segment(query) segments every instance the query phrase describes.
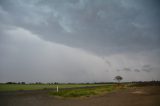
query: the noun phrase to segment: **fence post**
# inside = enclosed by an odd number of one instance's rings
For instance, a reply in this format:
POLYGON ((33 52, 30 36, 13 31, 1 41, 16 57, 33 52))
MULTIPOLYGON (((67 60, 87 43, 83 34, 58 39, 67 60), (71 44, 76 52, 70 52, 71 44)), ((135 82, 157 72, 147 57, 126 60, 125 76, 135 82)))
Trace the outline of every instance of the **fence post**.
POLYGON ((58 84, 57 87, 57 93, 59 89, 58 88, 58 84))

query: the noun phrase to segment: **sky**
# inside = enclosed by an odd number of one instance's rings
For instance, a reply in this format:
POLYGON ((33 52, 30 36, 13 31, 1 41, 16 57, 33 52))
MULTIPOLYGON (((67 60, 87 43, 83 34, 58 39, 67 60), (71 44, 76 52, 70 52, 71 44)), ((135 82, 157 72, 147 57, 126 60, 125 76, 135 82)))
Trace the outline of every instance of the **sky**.
POLYGON ((21 81, 30 82, 108 82, 115 81, 114 77, 118 75, 122 76, 124 81, 139 81, 160 80, 160 21, 160 4, 159 0, 0 0, 0 82, 5 82, 12 81, 17 82, 21 81))

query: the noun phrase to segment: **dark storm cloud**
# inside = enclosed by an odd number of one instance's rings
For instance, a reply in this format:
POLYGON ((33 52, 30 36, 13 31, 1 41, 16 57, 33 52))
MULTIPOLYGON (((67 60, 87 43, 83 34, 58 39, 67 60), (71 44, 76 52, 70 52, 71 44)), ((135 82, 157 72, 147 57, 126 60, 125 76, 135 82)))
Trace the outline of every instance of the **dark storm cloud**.
POLYGON ((100 81, 111 80, 113 76, 117 75, 117 73, 121 74, 128 80, 134 80, 134 75, 141 80, 149 79, 146 72, 153 72, 155 79, 159 78, 160 61, 159 57, 160 51, 159 44, 160 46, 160 25, 159 21, 160 17, 160 9, 158 0, 0 0, 0 76, 0 80, 7 81, 11 78, 28 79, 30 75, 32 80, 43 78, 43 81, 55 80, 64 81, 94 81, 92 80, 100 81), (135 72, 139 72, 138 74, 134 74, 135 72), (48 76, 46 78, 42 75, 48 76), (144 75, 144 78, 140 77, 144 75), (33 76, 37 75, 36 78, 33 76))
POLYGON ((158 4, 159 2, 155 0, 150 1, 142 0, 141 1, 137 0, 132 1, 130 0, 84 0, 64 0, 60 1, 56 0, 45 0, 27 1, 23 1, 2 0, 0 3, 3 16, 1 20, 10 20, 6 22, 11 24, 29 29, 32 32, 37 34, 44 39, 56 42, 65 44, 73 47, 77 47, 89 50, 96 53, 105 55, 107 53, 114 53, 118 52, 151 50, 159 48, 160 36, 159 26, 160 12, 158 4), (4 19, 7 17, 9 19, 4 19))

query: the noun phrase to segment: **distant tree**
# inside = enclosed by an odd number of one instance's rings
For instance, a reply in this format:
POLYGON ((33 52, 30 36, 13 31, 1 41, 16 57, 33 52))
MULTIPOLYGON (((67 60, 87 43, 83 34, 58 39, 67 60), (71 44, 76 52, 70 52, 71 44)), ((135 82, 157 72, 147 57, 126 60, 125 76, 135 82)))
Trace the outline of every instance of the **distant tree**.
POLYGON ((21 84, 27 84, 25 82, 21 82, 21 84))
POLYGON ((119 84, 122 79, 123 81, 123 77, 119 76, 117 76, 116 75, 115 80, 119 81, 118 82, 119 84))
POLYGON ((53 83, 56 85, 59 83, 57 82, 53 83))
POLYGON ((35 84, 44 84, 41 82, 35 82, 35 84))
POLYGON ((6 82, 6 84, 18 84, 15 82, 6 82))

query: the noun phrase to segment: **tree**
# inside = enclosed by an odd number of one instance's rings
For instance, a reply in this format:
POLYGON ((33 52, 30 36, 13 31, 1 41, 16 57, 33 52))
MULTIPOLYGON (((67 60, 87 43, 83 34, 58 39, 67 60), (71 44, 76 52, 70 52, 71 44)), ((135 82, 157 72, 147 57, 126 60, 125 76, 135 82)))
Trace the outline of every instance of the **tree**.
POLYGON ((123 81, 123 77, 119 76, 117 76, 116 75, 115 80, 119 81, 118 82, 119 84, 122 79, 123 81))

